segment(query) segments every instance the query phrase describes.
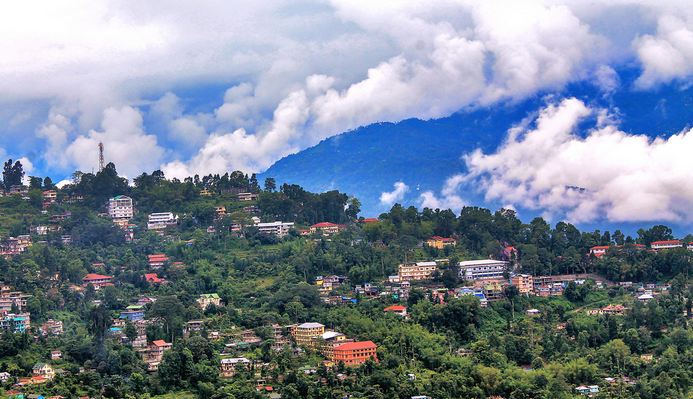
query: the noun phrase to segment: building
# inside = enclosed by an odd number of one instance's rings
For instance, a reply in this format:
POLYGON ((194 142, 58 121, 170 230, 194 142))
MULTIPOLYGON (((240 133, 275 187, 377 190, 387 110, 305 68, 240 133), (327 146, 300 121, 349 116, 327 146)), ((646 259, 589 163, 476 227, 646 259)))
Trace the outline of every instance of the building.
POLYGON ((298 346, 313 347, 314 343, 314 338, 322 336, 325 332, 325 326, 319 323, 313 322, 309 322, 295 326, 291 329, 291 333, 298 346))
POLYGON ((83 286, 85 287, 91 284, 96 291, 103 287, 108 286, 113 286, 112 276, 103 275, 94 273, 88 273, 83 279, 83 286))
POLYGON ((148 255, 148 261, 149 267, 153 269, 157 269, 162 268, 169 259, 167 255, 163 254, 150 254, 152 255, 148 255))
POLYGON ((185 337, 189 336, 193 333, 198 333, 202 331, 204 324, 205 323, 201 320, 192 320, 187 322, 183 329, 183 333, 185 337))
POLYGON ((610 304, 600 309, 600 313, 604 314, 613 315, 623 315, 627 309, 623 306, 619 304, 615 305, 610 304))
POLYGON ((312 225, 309 230, 311 234, 320 233, 325 236, 333 235, 339 233, 344 226, 329 222, 322 222, 312 225))
POLYGON ((215 209, 215 219, 217 220, 221 219, 226 216, 227 213, 226 208, 225 206, 217 206, 215 209))
POLYGON ((590 248, 589 253, 593 255, 598 258, 606 254, 610 247, 608 246, 595 246, 590 248))
POLYGON ((225 358, 220 360, 220 375, 225 378, 229 378, 234 376, 240 369, 248 369, 252 363, 249 359, 242 357, 237 358, 225 358))
POLYGON ((40 333, 44 336, 51 335, 63 335, 63 322, 60 320, 49 319, 41 325, 39 329, 40 333))
POLYGON ((14 333, 22 333, 27 332, 30 328, 30 322, 31 322, 29 313, 20 313, 16 314, 12 313, 4 313, 0 315, 0 329, 4 330, 8 330, 14 333))
POLYGON ((426 245, 430 247, 438 249, 442 249, 447 246, 455 246, 458 242, 453 238, 449 238, 437 236, 434 236, 426 240, 426 245))
POLYGON ((361 341, 357 342, 352 342, 339 345, 335 347, 333 356, 330 360, 336 363, 341 362, 348 366, 356 366, 362 364, 368 360, 371 359, 377 362, 377 345, 371 341, 361 341))
POLYGON ((315 340, 314 347, 324 356, 329 359, 333 359, 334 349, 335 347, 347 342, 349 342, 344 334, 334 331, 327 331, 320 336, 312 338, 315 340))
POLYGON ((389 313, 396 314, 400 316, 405 317, 407 316, 407 307, 402 305, 392 305, 385 308, 384 307, 384 312, 389 313))
POLYGON ((62 352, 59 350, 52 350, 51 353, 50 358, 51 356, 51 360, 58 360, 62 359, 62 352))
POLYGON ((431 279, 434 273, 438 271, 438 267, 436 261, 427 261, 425 262, 405 263, 399 265, 398 269, 399 281, 401 282, 408 281, 427 280, 431 279))
POLYGON ((161 212, 159 213, 153 213, 148 216, 148 221, 147 226, 148 230, 162 230, 167 228, 167 227, 176 225, 178 221, 178 217, 170 212, 161 212))
POLYGON ((163 358, 164 353, 172 348, 172 343, 168 343, 163 340, 157 340, 152 342, 147 345, 147 350, 143 354, 143 359, 147 365, 149 371, 154 371, 158 370, 158 367, 163 358))
POLYGON ((35 377, 40 377, 44 378, 48 380, 52 380, 55 376, 55 372, 53 368, 49 365, 45 363, 36 363, 32 369, 32 375, 35 377))
POLYGON ((11 377, 11 376, 12 375, 7 372, 0 372, 0 383, 4 383, 8 381, 11 377))
POLYGON ((643 302, 647 302, 650 300, 654 299, 653 295, 648 293, 644 293, 644 294, 638 296, 637 299, 638 301, 643 302))
POLYGON ((145 281, 149 282, 148 283, 157 285, 165 282, 165 280, 159 277, 157 273, 148 273, 144 274, 145 281))
POLYGON ((331 275, 323 277, 321 276, 316 277, 315 284, 318 288, 321 295, 326 295, 338 288, 342 285, 348 280, 346 276, 331 275))
POLYGON ((533 276, 526 274, 519 274, 511 277, 511 285, 516 286, 520 294, 528 294, 533 292, 534 288, 533 276))
POLYGON ((198 303, 202 309, 202 310, 206 310, 208 306, 212 305, 217 306, 221 306, 221 299, 217 293, 211 293, 209 294, 202 294, 197 300, 198 303))
POLYGON ((256 224, 256 226, 260 232, 269 235, 274 235, 280 238, 286 236, 289 232, 294 226, 294 222, 286 222, 276 221, 274 222, 260 223, 256 224))
POLYGON ((253 201, 258 200, 259 196, 259 195, 255 193, 243 192, 242 193, 238 193, 236 196, 239 201, 253 201))
POLYGON ((30 235, 22 235, 15 237, 10 237, 4 240, 0 246, 0 255, 7 257, 9 257, 23 253, 32 243, 30 235))
POLYGON ((509 262, 489 259, 484 259, 480 260, 475 260, 459 262, 459 276, 461 279, 468 280, 491 279, 502 278, 504 274, 509 266, 509 262))
POLYGON ((575 389, 579 394, 591 397, 599 393, 599 388, 597 385, 593 385, 587 386, 582 385, 575 388, 575 389))
POLYGON ((15 308, 20 312, 27 307, 27 300, 32 296, 19 291, 11 291, 8 286, 4 286, 8 289, 3 290, 0 294, 0 312, 10 312, 15 308))
POLYGON ((120 313, 119 318, 125 320, 134 321, 143 320, 145 312, 143 305, 130 305, 125 310, 120 313))
POLYGON ((108 214, 111 219, 131 219, 134 215, 134 211, 133 202, 132 198, 122 195, 120 195, 109 199, 108 208, 108 214))
POLYGON ((211 196, 214 194, 211 191, 206 188, 204 188, 199 192, 200 196, 211 196))
POLYGON ((656 251, 678 248, 682 248, 683 247, 683 243, 681 241, 677 240, 666 240, 662 241, 655 241, 650 243, 650 248, 656 251))

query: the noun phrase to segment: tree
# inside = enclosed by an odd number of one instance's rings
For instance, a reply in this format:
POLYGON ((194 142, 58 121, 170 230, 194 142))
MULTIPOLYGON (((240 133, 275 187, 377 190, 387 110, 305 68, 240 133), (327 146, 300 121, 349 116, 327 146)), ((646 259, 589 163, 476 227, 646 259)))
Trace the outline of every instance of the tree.
POLYGON ((269 177, 265 179, 264 187, 265 185, 265 191, 270 192, 274 192, 276 189, 276 182, 274 178, 269 177))
POLYGON ((12 186, 17 185, 21 185, 23 178, 25 174, 21 163, 18 159, 14 164, 13 161, 14 160, 10 159, 5 162, 3 169, 3 182, 6 189, 9 190, 12 186))
POLYGON ((184 311, 185 313, 185 308, 177 296, 163 296, 156 301, 152 306, 149 313, 153 317, 161 318, 164 322, 167 337, 172 341, 182 326, 184 311))
POLYGON ((30 176, 29 179, 29 189, 36 189, 40 190, 42 187, 42 180, 40 177, 34 176, 30 176))

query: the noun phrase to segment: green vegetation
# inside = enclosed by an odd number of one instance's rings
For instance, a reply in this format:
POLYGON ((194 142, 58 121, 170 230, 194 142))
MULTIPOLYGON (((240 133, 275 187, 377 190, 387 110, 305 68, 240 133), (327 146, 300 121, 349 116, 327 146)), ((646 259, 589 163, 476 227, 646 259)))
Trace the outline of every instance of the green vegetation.
MULTIPOLYGON (((691 253, 684 248, 654 253, 633 246, 672 237, 665 225, 641 230, 635 238, 616 232, 583 232, 563 221, 552 227, 539 217, 525 224, 511 211, 466 207, 459 216, 448 210, 415 209, 396 205, 372 224, 358 221, 359 201, 340 192, 308 193, 298 186, 265 182, 263 191, 255 178, 239 172, 169 181, 160 171, 135 177, 133 187, 118 176, 113 163, 97 174, 75 172, 74 183, 58 190, 57 202, 44 207, 40 192, 53 186, 47 179, 33 179, 27 200, 18 195, 0 198, 0 233, 6 236, 32 233, 33 245, 21 254, 0 260, 0 281, 31 296, 22 311, 30 312, 33 330, 27 333, 4 332, 0 340, 0 370, 13 376, 1 386, 29 393, 104 398, 268 398, 257 386, 269 385, 284 398, 409 398, 417 394, 438 398, 575 398, 577 385, 599 385, 598 398, 689 398, 693 376, 691 314, 691 253), (506 287, 502 298, 483 308, 476 296, 456 296, 454 290, 444 290, 443 298, 432 295, 434 289, 462 287, 456 268, 457 261, 492 257, 518 263, 518 272, 543 275, 594 273, 613 281, 666 284, 667 289, 648 302, 637 301, 635 289, 613 284, 600 288, 589 278, 583 284, 568 283, 562 296, 545 297, 521 295, 514 286, 506 287), (358 367, 329 366, 318 352, 290 347, 274 351, 271 324, 283 326, 310 321, 319 322, 356 340, 370 340, 378 344, 378 363, 370 360, 358 367), (351 288, 367 282, 379 285, 405 260, 443 259, 449 260, 432 282, 416 283, 406 297, 387 295, 368 296, 351 288), (173 344, 153 373, 133 344, 139 333, 133 321, 114 328, 123 309, 143 298, 157 298, 154 303, 145 303, 146 341, 164 340, 173 344), (136 207, 134 240, 128 242, 123 230, 103 215, 108 198, 120 194, 132 197, 136 207), (316 276, 345 275, 350 282, 333 292, 356 300, 328 306, 314 284, 316 276), (47 362, 60 372, 46 384, 12 388, 19 378, 30 376, 35 363, 47 362), (255 215, 263 221, 294 221, 297 228, 282 238, 261 233, 251 222, 255 215), (179 215, 178 223, 159 234, 146 229, 148 213, 169 211, 179 215), (241 356, 251 360, 252 366, 230 378, 219 377, 220 359, 241 356), (297 233, 319 221, 346 225, 338 234, 327 236, 297 233), (87 272, 113 276, 113 287, 80 287, 87 272), (456 237, 458 244, 440 250, 419 244, 433 235, 456 237), (63 335, 41 335, 37 328, 50 319, 63 321, 63 335), (383 313, 383 308, 399 301, 408 307, 409 318, 383 313), (627 307, 623 315, 587 314, 611 303, 627 307), (218 293, 222 303, 201 309, 196 300, 207 293, 218 293), (153 270, 146 256, 159 253, 169 256, 163 267, 153 270), (600 259, 587 254, 594 245, 615 246, 600 259), (203 320, 201 330, 185 334, 188 320, 203 320), (258 200, 240 202, 235 195, 240 192, 258 193, 258 200), (259 343, 240 342, 242 332, 252 330, 259 343), (145 280, 144 273, 155 273, 167 283, 157 284, 145 280), (61 227, 37 236, 36 225, 61 227), (61 350, 62 360, 50 360, 51 350, 61 350), (62 221, 50 218, 70 212, 62 221), (527 309, 538 309, 539 315, 528 315, 527 309)), ((6 182, 13 182, 16 167, 10 161, 6 182)))

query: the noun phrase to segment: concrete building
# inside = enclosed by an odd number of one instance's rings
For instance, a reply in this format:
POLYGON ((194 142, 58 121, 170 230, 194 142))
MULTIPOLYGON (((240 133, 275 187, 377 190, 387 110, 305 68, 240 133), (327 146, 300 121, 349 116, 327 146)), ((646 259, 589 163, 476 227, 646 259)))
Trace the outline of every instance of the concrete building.
POLYGON ((297 345, 307 347, 313 347, 315 342, 314 338, 322 336, 325 332, 325 326, 319 323, 313 322, 309 322, 294 326, 291 329, 291 333, 297 345))
POLYGON ((402 282, 409 281, 428 280, 432 278, 433 273, 437 271, 438 267, 436 261, 427 261, 425 262, 405 263, 399 265, 398 269, 399 281, 402 282))
POLYGON ((40 377, 44 378, 48 380, 52 380, 55 376, 55 372, 53 368, 49 365, 45 363, 37 363, 32 369, 32 375, 35 377, 40 377))
POLYGON ((610 247, 608 246, 593 246, 595 247, 591 247, 589 253, 593 255, 598 258, 606 254, 610 247))
POLYGON ((30 328, 31 324, 30 313, 21 313, 17 314, 11 313, 5 313, 0 316, 0 329, 4 330, 8 330, 14 333, 22 333, 27 332, 30 328))
POLYGON ((157 340, 152 342, 147 346, 147 350, 143 354, 143 359, 148 367, 148 371, 154 371, 158 370, 158 367, 163 358, 164 353, 172 348, 172 343, 168 343, 163 340, 157 340))
POLYGON ((133 202, 132 198, 122 195, 120 195, 109 199, 108 210, 108 214, 111 219, 131 219, 134 215, 134 211, 133 202))
POLYGON ((93 273, 89 273, 82 279, 84 288, 90 284, 97 290, 106 286, 113 286, 112 279, 114 278, 111 276, 104 275, 93 273))
POLYGON ((677 240, 666 240, 662 241, 655 241, 650 243, 650 248, 656 251, 671 249, 680 248, 684 247, 681 241, 677 240))
POLYGON ((243 357, 239 357, 237 358, 225 358, 220 360, 220 375, 225 378, 229 378, 234 376, 241 368, 249 368, 252 362, 248 359, 243 357))
POLYGON ((204 294, 200 295, 197 301, 201 308, 204 310, 210 305, 221 306, 221 299, 217 293, 212 293, 208 294, 204 294))
POLYGON ((147 226, 148 230, 162 230, 167 228, 167 227, 176 225, 178 221, 178 217, 170 212, 161 212, 159 213, 153 213, 148 216, 148 221, 147 226))
POLYGON ((484 259, 480 260, 475 260, 459 262, 459 278, 466 280, 493 279, 499 278, 503 278, 504 273, 509 266, 509 262, 489 259, 484 259))
POLYGON ((370 359, 377 361, 377 345, 371 341, 360 341, 358 342, 352 342, 343 344, 335 347, 333 356, 330 360, 336 363, 342 362, 347 366, 357 366, 365 362, 370 359))
POLYGON ((407 307, 402 305, 392 305, 385 308, 384 307, 384 312, 386 313, 390 313, 405 317, 407 316, 407 307))
POLYGON ((274 235, 280 238, 286 236, 289 232, 294 226, 294 222, 288 222, 274 221, 276 222, 259 223, 255 225, 259 230, 262 233, 270 235, 274 235))
POLYGON ((511 285, 516 286, 520 294, 528 294, 534 292, 534 283, 532 275, 524 274, 517 274, 511 278, 511 285))
POLYGON ((259 195, 255 193, 243 192, 242 193, 238 193, 236 196, 239 201, 254 201, 258 199, 259 195))
POLYGON ((323 222, 312 225, 309 230, 311 234, 320 233, 325 236, 333 235, 339 233, 343 226, 341 225, 329 222, 323 222))
POLYGON ((430 247, 438 249, 442 249, 447 246, 455 246, 458 242, 453 238, 449 238, 437 236, 434 236, 426 240, 426 245, 430 247))

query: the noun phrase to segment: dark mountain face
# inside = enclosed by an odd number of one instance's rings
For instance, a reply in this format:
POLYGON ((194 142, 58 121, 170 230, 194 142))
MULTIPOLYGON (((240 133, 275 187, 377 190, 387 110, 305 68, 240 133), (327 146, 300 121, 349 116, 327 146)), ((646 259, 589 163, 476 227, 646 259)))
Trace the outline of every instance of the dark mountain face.
MULTIPOLYGON (((448 177, 466 170, 462 156, 479 148, 486 153, 492 151, 502 143, 509 128, 534 115, 545 105, 548 96, 554 100, 569 97, 577 97, 591 106, 608 108, 619 117, 621 130, 652 136, 668 136, 687 127, 693 119, 693 89, 672 85, 646 92, 632 89, 633 72, 624 72, 621 77, 622 81, 621 89, 607 96, 589 83, 576 84, 557 93, 548 93, 515 103, 498 104, 492 107, 472 110, 464 110, 445 118, 425 121, 414 119, 393 123, 378 123, 356 129, 325 140, 313 147, 281 159, 259 177, 275 177, 279 183, 290 182, 299 184, 311 191, 322 191, 336 189, 357 196, 362 202, 362 215, 373 216, 389 208, 379 202, 381 192, 392 191, 394 182, 403 181, 410 187, 402 202, 408 205, 420 205, 419 194, 428 190, 439 192, 448 177)), ((483 196, 472 187, 463 187, 461 195, 470 204, 496 208, 503 204, 485 203, 483 196)), ((525 210, 520 213, 525 217, 534 216, 532 212, 525 210)))

